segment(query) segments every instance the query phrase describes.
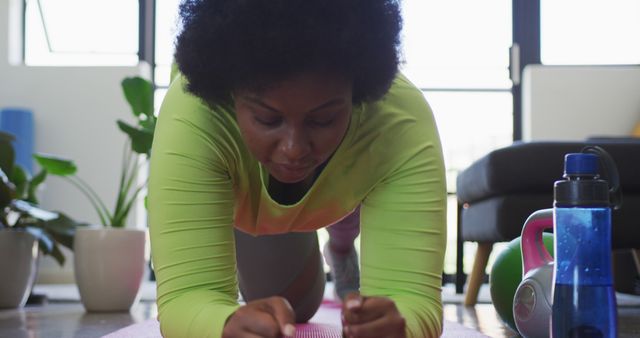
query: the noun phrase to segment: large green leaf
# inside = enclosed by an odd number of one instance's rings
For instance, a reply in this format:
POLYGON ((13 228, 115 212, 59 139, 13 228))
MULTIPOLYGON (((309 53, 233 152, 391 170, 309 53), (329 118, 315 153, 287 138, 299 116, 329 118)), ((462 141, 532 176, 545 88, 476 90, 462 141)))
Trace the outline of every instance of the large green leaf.
POLYGON ((72 160, 68 159, 61 158, 53 155, 43 154, 34 154, 33 156, 41 167, 46 170, 50 173, 54 175, 61 176, 69 176, 75 174, 77 171, 77 167, 72 160))
POLYGON ((48 221, 53 220, 59 217, 58 213, 53 212, 40 208, 25 201, 21 200, 14 200, 11 204, 12 208, 37 220, 48 221))
POLYGON ((17 198, 23 198, 26 194, 29 181, 29 175, 24 168, 19 165, 15 165, 13 169, 13 173, 9 179, 15 186, 16 194, 17 198))
POLYGON ((40 249, 44 254, 51 255, 60 265, 64 264, 65 258, 60 248, 60 244, 72 250, 75 236, 76 228, 89 225, 85 223, 78 223, 66 215, 61 213, 56 213, 44 210, 31 205, 23 201, 13 201, 12 208, 23 215, 18 223, 20 227, 26 230, 38 239, 40 249))
POLYGON ((26 201, 35 204, 39 204, 38 200, 36 195, 38 186, 43 183, 46 178, 47 174, 47 170, 41 170, 37 175, 33 177, 29 183, 27 194, 26 201))
POLYGON ((140 77, 127 77, 121 83, 125 97, 131 108, 134 115, 138 117, 139 115, 153 116, 153 101, 154 89, 153 84, 149 81, 140 77))
POLYGON ((87 226, 89 225, 85 223, 79 223, 62 213, 58 213, 58 217, 54 219, 37 223, 37 226, 45 230, 59 243, 70 249, 73 249, 73 242, 77 228, 87 226))
POLYGON ((8 174, 12 174, 15 158, 15 153, 12 142, 16 139, 12 134, 0 131, 0 169, 8 174))
POLYGON ((158 117, 153 116, 153 117, 145 119, 146 120, 139 120, 139 125, 144 129, 149 130, 152 134, 155 129, 157 118, 158 117))
POLYGON ((34 236, 38 240, 40 249, 43 253, 51 256, 57 261, 60 266, 64 265, 66 259, 56 242, 49 233, 40 228, 29 226, 24 229, 34 236))
POLYGON ((38 239, 40 249, 44 254, 51 255, 60 265, 64 264, 65 258, 60 249, 60 244, 73 250, 73 242, 77 228, 89 224, 76 222, 65 214, 52 212, 42 209, 20 200, 14 200, 11 206, 11 210, 20 214, 19 219, 15 226, 28 232, 38 239))
POLYGON ((153 130, 138 128, 132 126, 121 120, 118 120, 117 123, 120 129, 124 132, 130 137, 132 150, 140 154, 145 154, 150 155, 150 152, 153 140, 153 130))
POLYGON ((54 258, 61 267, 64 266, 66 259, 59 246, 55 241, 53 247, 49 254, 54 258))
POLYGON ((36 227, 30 226, 23 228, 38 240, 40 244, 40 248, 44 253, 49 254, 53 249, 54 241, 43 229, 36 227))

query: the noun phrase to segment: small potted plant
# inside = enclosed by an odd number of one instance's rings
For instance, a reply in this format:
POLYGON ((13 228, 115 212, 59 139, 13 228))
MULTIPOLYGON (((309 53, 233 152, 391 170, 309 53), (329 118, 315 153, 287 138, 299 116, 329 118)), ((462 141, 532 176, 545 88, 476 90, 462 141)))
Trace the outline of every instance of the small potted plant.
POLYGON ((15 154, 12 143, 15 139, 11 134, 0 132, 0 269, 3 273, 0 283, 0 308, 14 308, 23 306, 32 289, 36 274, 36 262, 39 252, 50 255, 62 266, 66 258, 60 249, 60 245, 72 248, 76 227, 84 224, 77 223, 62 213, 48 211, 38 207, 36 192, 40 185, 46 179, 46 172, 42 171, 32 177, 22 167, 15 163, 15 154))
POLYGON ((128 136, 128 143, 124 151, 116 203, 111 211, 101 198, 91 187, 77 175, 78 169, 73 161, 50 155, 38 154, 34 156, 38 163, 47 173, 62 177, 81 191, 92 204, 102 224, 77 231, 74 246, 75 257, 74 271, 83 304, 88 311, 128 311, 137 299, 138 292, 143 278, 146 260, 145 254, 146 230, 126 228, 127 219, 135 203, 146 184, 137 184, 138 174, 145 161, 138 161, 141 154, 147 161, 150 154, 156 120, 153 110, 153 85, 148 81, 140 77, 124 78, 121 84, 126 98, 137 121, 137 125, 133 126, 121 120, 117 121, 118 128, 128 136))

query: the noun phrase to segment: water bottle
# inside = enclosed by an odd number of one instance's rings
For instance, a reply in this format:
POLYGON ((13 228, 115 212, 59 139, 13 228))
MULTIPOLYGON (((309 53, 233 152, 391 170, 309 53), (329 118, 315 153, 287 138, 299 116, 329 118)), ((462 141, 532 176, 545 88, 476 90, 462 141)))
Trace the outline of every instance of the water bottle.
POLYGON ((615 164, 604 150, 598 147, 588 147, 581 153, 572 153, 565 156, 564 180, 556 181, 554 187, 554 230, 555 236, 554 279, 551 332, 553 338, 586 337, 617 337, 617 315, 616 302, 612 279, 611 252, 611 210, 613 206, 610 199, 619 200, 619 181, 615 164), (610 188, 610 183, 599 176, 599 162, 609 171, 608 176, 616 183, 610 188))

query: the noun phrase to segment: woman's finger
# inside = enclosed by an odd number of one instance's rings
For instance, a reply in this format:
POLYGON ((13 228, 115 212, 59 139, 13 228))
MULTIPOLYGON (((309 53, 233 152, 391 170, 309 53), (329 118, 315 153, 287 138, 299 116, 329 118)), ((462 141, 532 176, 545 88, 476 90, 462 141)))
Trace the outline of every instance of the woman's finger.
POLYGON ((239 308, 229 319, 223 332, 223 337, 243 337, 252 335, 257 337, 266 338, 278 338, 284 336, 292 336, 295 334, 294 317, 293 311, 287 300, 281 297, 272 297, 270 298, 253 301, 239 308))
POLYGON ((343 316, 345 324, 359 324, 369 322, 375 320, 384 316, 388 313, 395 311, 395 305, 392 300, 382 297, 368 297, 363 299, 361 304, 359 307, 350 309, 345 307, 343 311, 343 316))
POLYGON ((274 317, 269 311, 265 311, 263 307, 258 310, 252 312, 250 316, 243 318, 242 326, 245 332, 257 335, 258 337, 265 338, 277 338, 281 336, 281 330, 277 322, 274 317))
POLYGON ((359 292, 350 292, 352 293, 348 293, 343 301, 342 307, 343 311, 357 311, 361 307, 363 302, 363 298, 360 294, 359 292))
POLYGON ((276 297, 271 297, 265 300, 268 310, 274 318, 278 324, 280 329, 280 333, 285 336, 295 336, 295 315, 291 305, 285 298, 274 296, 276 297))

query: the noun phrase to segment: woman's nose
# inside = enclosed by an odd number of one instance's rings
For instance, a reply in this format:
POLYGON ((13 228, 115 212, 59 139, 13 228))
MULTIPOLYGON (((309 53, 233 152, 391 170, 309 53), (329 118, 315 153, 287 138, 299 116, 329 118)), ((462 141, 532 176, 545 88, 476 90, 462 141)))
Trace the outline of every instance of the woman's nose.
POLYGON ((300 128, 290 128, 285 134, 280 144, 280 149, 283 154, 289 162, 295 162, 304 159, 310 153, 311 149, 310 139, 309 138, 305 131, 300 128))

